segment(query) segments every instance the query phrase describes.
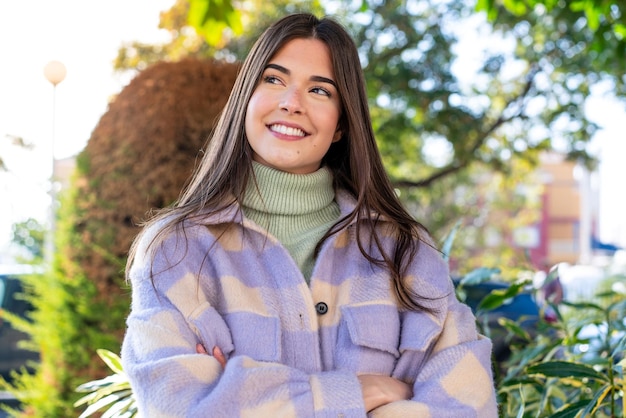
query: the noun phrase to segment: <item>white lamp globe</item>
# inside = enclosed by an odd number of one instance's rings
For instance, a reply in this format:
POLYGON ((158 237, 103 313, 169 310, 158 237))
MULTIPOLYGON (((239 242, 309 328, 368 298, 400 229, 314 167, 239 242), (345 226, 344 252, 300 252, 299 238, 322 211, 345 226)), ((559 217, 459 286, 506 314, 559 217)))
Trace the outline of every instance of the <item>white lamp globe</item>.
POLYGON ((44 68, 44 74, 46 78, 49 82, 55 86, 64 80, 66 73, 66 68, 64 64, 59 61, 52 60, 44 68))

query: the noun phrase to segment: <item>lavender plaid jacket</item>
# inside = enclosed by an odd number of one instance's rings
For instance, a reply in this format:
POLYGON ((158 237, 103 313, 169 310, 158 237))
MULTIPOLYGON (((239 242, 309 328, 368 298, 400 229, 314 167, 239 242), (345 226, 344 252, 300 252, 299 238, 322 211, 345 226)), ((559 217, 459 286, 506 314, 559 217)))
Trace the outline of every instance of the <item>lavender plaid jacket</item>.
MULTIPOLYGON (((476 333, 475 320, 469 308, 457 301, 446 264, 438 252, 423 242, 406 278, 436 311, 432 314, 398 310, 388 274, 366 261, 355 244, 354 224, 325 242, 318 256, 309 287, 285 248, 252 221, 240 217, 228 227, 235 211, 206 217, 206 225, 188 224, 184 234, 169 237, 150 259, 144 250, 152 235, 145 234, 130 274, 132 286, 132 307, 122 348, 122 360, 143 417, 366 417, 357 373, 387 374, 413 384, 413 399, 389 404, 370 412, 371 417, 428 417, 481 418, 498 417, 490 360, 492 342, 476 333), (195 353, 198 341, 210 351, 218 345, 229 359, 224 370, 212 356, 195 353), (152 266, 154 281, 148 277, 152 266)), ((340 193, 338 199, 343 215, 353 208, 353 200, 340 193)))

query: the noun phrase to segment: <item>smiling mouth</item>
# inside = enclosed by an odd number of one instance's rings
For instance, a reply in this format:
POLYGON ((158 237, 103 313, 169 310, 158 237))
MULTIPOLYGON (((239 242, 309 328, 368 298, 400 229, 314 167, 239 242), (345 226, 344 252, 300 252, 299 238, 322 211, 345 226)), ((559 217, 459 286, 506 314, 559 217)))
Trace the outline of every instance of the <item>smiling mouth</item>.
POLYGON ((307 134, 302 130, 297 128, 289 127, 284 125, 278 124, 273 124, 268 126, 269 129, 273 132, 275 132, 283 135, 292 136, 303 137, 307 134))

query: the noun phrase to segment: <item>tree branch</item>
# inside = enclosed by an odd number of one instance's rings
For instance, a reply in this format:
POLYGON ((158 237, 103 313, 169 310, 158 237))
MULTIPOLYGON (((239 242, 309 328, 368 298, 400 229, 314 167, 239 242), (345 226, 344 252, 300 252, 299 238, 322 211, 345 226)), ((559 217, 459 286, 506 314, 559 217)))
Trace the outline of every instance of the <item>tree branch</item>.
MULTIPOLYGON (((490 135, 494 133, 497 129, 506 123, 521 116, 525 108, 523 101, 529 93, 533 84, 535 77, 539 70, 539 65, 534 65, 526 76, 526 81, 524 87, 519 94, 508 101, 500 115, 486 130, 480 133, 466 155, 470 156, 477 152, 482 146, 490 135), (517 104, 518 108, 512 115, 506 116, 508 110, 513 107, 517 104)), ((393 186, 401 188, 418 188, 427 187, 442 178, 457 172, 468 167, 472 159, 466 157, 465 159, 454 161, 438 170, 429 176, 421 180, 416 181, 404 180, 398 180, 393 182, 393 186)))

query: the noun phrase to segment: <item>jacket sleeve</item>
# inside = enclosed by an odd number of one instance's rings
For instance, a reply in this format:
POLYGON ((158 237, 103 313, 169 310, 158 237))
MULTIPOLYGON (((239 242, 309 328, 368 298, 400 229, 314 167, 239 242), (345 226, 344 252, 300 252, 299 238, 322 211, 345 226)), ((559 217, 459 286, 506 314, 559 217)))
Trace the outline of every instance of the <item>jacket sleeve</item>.
POLYGON ((429 298, 423 302, 431 308, 433 312, 403 312, 402 317, 402 327, 399 350, 400 356, 393 373, 394 377, 413 384, 413 398, 407 401, 395 402, 378 408, 370 413, 371 417, 401 417, 476 418, 494 418, 498 416, 491 358, 492 345, 490 340, 478 333, 475 318, 469 307, 458 300, 444 260, 434 248, 423 244, 419 252, 411 272, 416 286, 429 298))
POLYGON ((277 363, 259 361, 247 356, 234 356, 229 358, 224 370, 213 356, 196 353, 196 344, 202 342, 209 352, 217 345, 227 353, 233 348, 230 332, 222 316, 206 301, 195 302, 194 297, 199 292, 197 278, 185 272, 184 263, 172 264, 167 270, 137 257, 130 273, 132 288, 132 306, 122 347, 122 364, 128 377, 142 417, 222 417, 227 416, 250 417, 362 417, 366 415, 358 379, 353 373, 336 371, 308 374, 300 370, 277 363), (158 275, 152 281, 148 273, 151 267, 158 275))

